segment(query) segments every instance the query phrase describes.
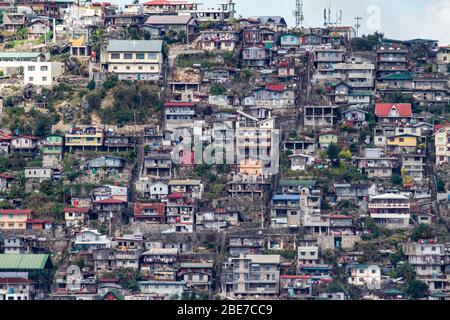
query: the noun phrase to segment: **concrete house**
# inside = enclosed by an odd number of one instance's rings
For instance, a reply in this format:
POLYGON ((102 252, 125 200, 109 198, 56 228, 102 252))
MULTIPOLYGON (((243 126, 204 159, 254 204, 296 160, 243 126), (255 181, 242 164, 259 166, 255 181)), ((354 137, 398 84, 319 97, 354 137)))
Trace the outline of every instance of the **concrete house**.
POLYGON ((162 49, 162 40, 110 40, 106 49, 102 52, 101 59, 101 63, 104 70, 111 74, 117 74, 120 80, 130 80, 137 81, 141 80, 150 81, 159 81, 161 75, 163 62, 162 49))

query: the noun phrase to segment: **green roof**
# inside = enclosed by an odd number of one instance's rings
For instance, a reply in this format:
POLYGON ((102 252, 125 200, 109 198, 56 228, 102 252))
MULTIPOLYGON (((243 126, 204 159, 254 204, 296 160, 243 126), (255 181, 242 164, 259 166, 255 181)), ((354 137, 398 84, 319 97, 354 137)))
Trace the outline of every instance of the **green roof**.
POLYGON ((300 186, 311 187, 315 186, 316 182, 316 180, 281 180, 279 184, 282 187, 295 187, 300 186))
POLYGON ((353 91, 348 93, 349 96, 371 96, 373 95, 372 92, 368 91, 353 91))
POLYGON ((0 59, 31 59, 36 58, 43 53, 37 52, 0 52, 0 59))
POLYGON ((398 73, 385 76, 380 79, 382 80, 412 80, 413 78, 413 73, 409 72, 405 73, 398 73))
POLYGON ((51 261, 48 254, 0 254, 0 270, 6 270, 10 269, 17 270, 41 270, 45 268, 51 267, 51 261))
POLYGON ((399 290, 395 289, 388 289, 384 291, 384 294, 389 295, 403 295, 403 292, 399 290))

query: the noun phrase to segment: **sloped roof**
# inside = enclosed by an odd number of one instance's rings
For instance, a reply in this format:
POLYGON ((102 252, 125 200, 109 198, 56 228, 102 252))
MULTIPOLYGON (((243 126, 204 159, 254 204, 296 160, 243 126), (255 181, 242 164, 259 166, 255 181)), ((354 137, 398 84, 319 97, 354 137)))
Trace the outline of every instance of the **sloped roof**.
POLYGON ((162 52, 162 44, 163 44, 162 40, 110 40, 106 50, 109 52, 162 52))
POLYGON ((412 107, 410 103, 397 103, 399 104, 391 103, 377 103, 376 105, 375 112, 376 116, 381 117, 387 117, 393 108, 397 110, 400 117, 412 117, 412 107))
POLYGON ((316 184, 316 180, 281 180, 279 184, 280 186, 285 187, 294 187, 301 186, 308 187, 312 187, 316 184))
POLYGON ((0 270, 12 269, 31 270, 41 270, 45 268, 51 267, 51 262, 50 258, 48 254, 0 254, 0 270))
POLYGON ((147 19, 145 24, 152 25, 185 25, 189 23, 193 19, 191 15, 152 15, 147 19))

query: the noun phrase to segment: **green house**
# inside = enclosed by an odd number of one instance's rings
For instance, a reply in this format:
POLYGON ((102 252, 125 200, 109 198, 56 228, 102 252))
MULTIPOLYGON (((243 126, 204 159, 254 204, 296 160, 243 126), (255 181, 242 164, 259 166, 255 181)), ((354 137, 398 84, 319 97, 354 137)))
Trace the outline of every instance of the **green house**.
POLYGON ((43 153, 46 154, 61 154, 63 153, 64 141, 64 137, 61 135, 56 134, 52 134, 48 136, 47 136, 45 141, 44 144, 43 153))

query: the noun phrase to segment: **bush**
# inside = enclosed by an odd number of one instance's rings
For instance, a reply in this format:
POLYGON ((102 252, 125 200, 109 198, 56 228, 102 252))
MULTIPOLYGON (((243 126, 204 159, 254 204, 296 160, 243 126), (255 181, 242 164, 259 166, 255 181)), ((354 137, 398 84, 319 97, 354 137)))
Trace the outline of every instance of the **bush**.
POLYGON ((402 184, 403 180, 401 176, 397 174, 393 174, 390 179, 391 183, 395 185, 399 185, 402 184))

